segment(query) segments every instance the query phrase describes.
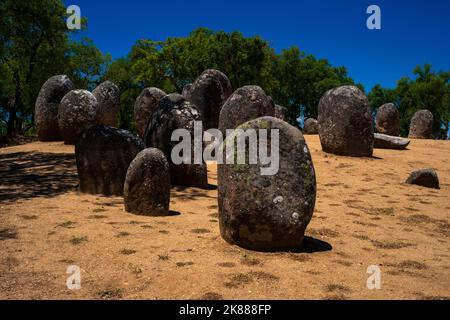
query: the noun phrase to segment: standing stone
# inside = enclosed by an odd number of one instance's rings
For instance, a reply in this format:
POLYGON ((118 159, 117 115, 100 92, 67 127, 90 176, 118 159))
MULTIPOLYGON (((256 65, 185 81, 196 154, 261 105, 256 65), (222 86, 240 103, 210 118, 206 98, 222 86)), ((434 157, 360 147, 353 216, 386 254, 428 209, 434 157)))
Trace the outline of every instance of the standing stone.
MULTIPOLYGON (((218 194, 220 230, 223 238, 228 242, 249 249, 261 250, 292 249, 299 248, 303 240, 305 230, 311 219, 314 210, 316 195, 316 183, 314 167, 309 151, 301 131, 282 120, 272 117, 262 117, 240 125, 237 129, 267 129, 267 143, 270 145, 278 143, 270 138, 272 130, 279 129, 279 169, 275 175, 262 175, 261 168, 268 165, 262 166, 259 160, 257 164, 228 164, 218 164, 218 194)), ((223 150, 226 155, 227 145, 245 132, 236 130, 233 134, 228 136, 224 143, 223 150)), ((260 143, 259 137, 258 143, 249 143, 254 146, 260 143)), ((263 151, 267 145, 263 145, 263 151)))
POLYGON ((38 137, 40 141, 56 141, 61 140, 60 130, 58 124, 58 113, 59 105, 63 97, 71 90, 75 89, 74 85, 66 75, 57 75, 48 79, 41 88, 36 101, 35 108, 35 118, 38 137))
POLYGON ((323 151, 339 155, 359 157, 372 156, 373 152, 374 137, 371 108, 368 100, 364 93, 355 86, 343 86, 327 91, 319 102, 318 117, 319 135, 323 151))
POLYGON ((284 121, 288 122, 289 120, 289 112, 287 108, 279 105, 275 105, 274 114, 275 117, 284 121))
POLYGON ((304 134, 313 135, 317 135, 318 133, 318 122, 316 119, 312 118, 309 118, 305 120, 303 132, 304 134))
POLYGON ((413 184, 425 187, 430 188, 440 189, 440 185, 437 173, 434 169, 429 168, 427 169, 423 169, 412 172, 406 181, 407 184, 413 184))
POLYGON ((228 99, 225 103, 220 113, 219 128, 225 136, 225 134, 227 129, 234 129, 241 124, 250 120, 265 116, 275 116, 275 106, 271 97, 266 95, 263 89, 258 86, 245 86, 236 90, 228 99))
POLYGON ((219 117, 221 109, 224 103, 232 93, 231 84, 229 80, 225 74, 217 70, 209 69, 203 72, 190 87, 186 88, 185 98, 190 101, 197 107, 201 114, 204 121, 204 125, 205 129, 214 128, 218 128, 219 117))
POLYGON ((160 101, 166 94, 165 92, 159 89, 154 87, 145 88, 136 100, 134 107, 134 113, 136 126, 139 136, 143 137, 148 123, 151 118, 153 113, 157 107, 160 101))
POLYGON ((183 87, 182 94, 185 98, 188 98, 189 97, 189 93, 192 87, 192 83, 189 83, 187 84, 183 87))
POLYGON ((203 161, 202 164, 194 164, 194 125, 196 121, 201 124, 202 118, 196 107, 179 94, 169 94, 160 100, 159 105, 153 114, 149 122, 144 135, 144 139, 146 147, 154 147, 160 149, 165 155, 170 165, 171 184, 178 185, 204 188, 208 186, 206 165, 203 161), (177 145, 180 141, 171 141, 172 132, 177 129, 186 129, 191 135, 191 164, 173 164, 171 157, 172 148, 177 145))
POLYGON ((125 211, 139 215, 156 216, 164 216, 169 214, 170 190, 170 173, 169 164, 161 150, 154 148, 147 148, 140 152, 131 163, 128 169, 125 181, 124 190, 124 195, 125 211))
POLYGON ((421 110, 416 112, 412 118, 411 121, 409 134, 409 138, 414 139, 432 139, 433 124, 434 118, 432 113, 428 110, 421 110))
POLYGON ((105 81, 98 86, 93 92, 93 94, 96 98, 98 103, 96 115, 96 120, 97 124, 109 126, 116 127, 118 123, 118 117, 120 109, 120 89, 113 82, 109 81, 105 81))
POLYGON ((94 95, 90 92, 86 90, 72 90, 64 96, 59 106, 58 118, 58 122, 61 134, 64 140, 65 144, 69 144, 74 145, 82 131, 96 124, 97 101, 94 95))
POLYGON ((400 125, 399 121, 399 114, 398 110, 393 103, 388 103, 381 106, 378 110, 376 117, 376 129, 378 133, 384 134, 392 136, 399 136, 399 129, 400 125))
POLYGON ((92 194, 113 195, 123 195, 124 183, 128 168, 131 162, 135 157, 144 147, 142 140, 138 137, 125 130, 100 125, 91 127, 87 130, 83 131, 75 147, 75 153, 79 179, 79 188, 81 192, 92 194))

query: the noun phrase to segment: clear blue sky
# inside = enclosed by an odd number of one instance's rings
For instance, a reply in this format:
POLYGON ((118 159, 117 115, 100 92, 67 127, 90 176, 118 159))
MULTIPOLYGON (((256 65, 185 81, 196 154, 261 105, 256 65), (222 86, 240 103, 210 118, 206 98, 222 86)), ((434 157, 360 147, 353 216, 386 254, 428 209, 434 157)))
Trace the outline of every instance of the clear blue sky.
POLYGON ((80 6, 82 15, 88 18, 88 30, 76 36, 89 36, 104 53, 110 53, 114 59, 126 55, 136 40, 144 38, 163 40, 170 36, 185 36, 197 27, 205 27, 215 30, 233 31, 238 30, 249 36, 258 35, 267 40, 277 52, 294 45, 321 58, 326 58, 334 65, 344 65, 355 80, 364 84, 367 91, 377 83, 392 88, 400 77, 410 75, 413 68, 418 64, 431 63, 436 70, 450 70, 450 1, 446 0, 286 0, 262 0, 258 1, 214 0, 205 1, 183 0, 65 0, 66 5, 75 4, 80 6), (366 25, 367 16, 366 9, 370 4, 380 5, 382 13, 382 30, 367 30, 366 25))

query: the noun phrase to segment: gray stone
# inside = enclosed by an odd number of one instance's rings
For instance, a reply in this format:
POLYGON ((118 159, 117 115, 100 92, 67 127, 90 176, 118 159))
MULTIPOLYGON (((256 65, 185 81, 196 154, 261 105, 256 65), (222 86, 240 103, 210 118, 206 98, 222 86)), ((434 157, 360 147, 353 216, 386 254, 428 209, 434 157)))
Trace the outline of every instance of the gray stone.
MULTIPOLYGON (((282 120, 272 117, 263 117, 241 124, 237 129, 268 129, 267 142, 272 144, 277 142, 271 140, 271 130, 279 129, 279 171, 274 175, 262 175, 260 170, 262 166, 258 159, 258 164, 218 164, 218 194, 220 230, 222 236, 227 242, 249 249, 265 251, 283 249, 292 249, 299 248, 304 238, 304 232, 311 219, 314 209, 316 197, 316 181, 313 163, 307 146, 301 131, 282 120)), ((244 132, 234 131, 233 135, 229 135, 223 144, 224 156, 226 152, 226 145, 244 132)))
POLYGON ((398 136, 399 134, 400 123, 399 114, 398 110, 393 103, 388 103, 383 105, 378 109, 376 117, 376 129, 378 133, 384 134, 392 136, 398 136))
POLYGON ((289 122, 289 112, 287 108, 279 105, 275 105, 274 113, 274 117, 275 117, 284 121, 289 122))
POLYGON ((77 142, 78 137, 82 131, 96 124, 97 101, 94 95, 90 92, 86 90, 72 90, 63 97, 59 106, 58 117, 58 121, 60 132, 65 143, 73 145, 77 142))
POLYGON ((39 141, 57 141, 61 140, 61 136, 58 124, 58 113, 59 105, 63 97, 71 90, 75 89, 74 85, 66 75, 57 75, 48 79, 41 88, 36 101, 35 108, 35 119, 39 141))
POLYGON ((412 184, 430 188, 440 189, 440 186, 438 176, 435 170, 430 168, 426 169, 423 169, 412 172, 406 181, 407 184, 412 184))
POLYGON ((123 195, 124 184, 128 168, 131 162, 135 157, 144 147, 143 141, 138 137, 125 130, 115 128, 106 126, 94 126, 82 132, 78 141, 75 147, 75 152, 78 174, 80 182, 79 187, 81 192, 92 194, 115 195, 123 195))
POLYGON ((414 114, 411 120, 410 126, 409 137, 411 139, 432 139, 433 124, 434 118, 432 113, 428 110, 420 110, 414 114))
POLYGON ((187 84, 183 87, 182 94, 186 99, 187 97, 188 99, 190 90, 192 87, 192 83, 189 83, 187 84))
POLYGON ((128 169, 124 186, 124 202, 126 211, 134 214, 150 216, 165 216, 169 214, 170 191, 170 173, 169 164, 161 150, 154 148, 147 148, 140 152, 131 163, 128 169))
POLYGON ((172 184, 177 185, 206 188, 208 186, 207 177, 207 169, 205 163, 199 164, 194 164, 193 158, 194 154, 193 150, 194 146, 194 122, 202 122, 202 118, 196 107, 179 94, 169 94, 160 100, 158 107, 153 114, 148 124, 144 137, 146 147, 154 147, 160 149, 165 155, 170 165, 170 174, 172 184), (172 148, 180 142, 171 140, 172 132, 177 129, 185 129, 191 132, 192 147, 191 154, 191 164, 174 164, 171 159, 172 148))
POLYGON ((219 128, 225 136, 227 129, 234 129, 241 124, 250 120, 265 116, 275 116, 275 106, 271 97, 266 95, 263 89, 258 86, 245 86, 236 90, 228 99, 223 106, 220 113, 219 124, 219 128))
POLYGON ((204 122, 205 129, 214 128, 218 128, 220 112, 224 103, 232 93, 231 84, 229 80, 225 74, 217 70, 209 69, 203 72, 195 81, 192 85, 183 90, 186 99, 192 102, 197 107, 201 114, 204 122))
POLYGON ((97 124, 102 125, 117 127, 118 123, 118 119, 120 108, 120 90, 117 85, 110 81, 105 81, 98 86, 92 93, 96 98, 98 104, 96 114, 96 120, 97 124))
POLYGON ((309 135, 317 135, 318 133, 318 122, 316 119, 312 118, 307 118, 309 119, 306 119, 304 124, 303 133, 309 135))
POLYGON ((393 136, 391 136, 383 134, 375 133, 374 136, 374 148, 385 149, 389 149, 402 150, 406 149, 409 144, 410 144, 410 140, 409 139, 393 136))
POLYGON ((159 102, 166 94, 165 92, 159 89, 154 87, 150 87, 143 90, 136 100, 134 107, 134 114, 136 126, 139 136, 143 137, 148 123, 151 118, 153 113, 158 106, 159 102))
POLYGON ((367 98, 361 90, 354 86, 343 86, 327 91, 319 102, 318 117, 319 135, 323 151, 334 154, 346 156, 363 157, 371 157, 373 153, 374 136, 372 118, 372 114, 369 102, 367 98))

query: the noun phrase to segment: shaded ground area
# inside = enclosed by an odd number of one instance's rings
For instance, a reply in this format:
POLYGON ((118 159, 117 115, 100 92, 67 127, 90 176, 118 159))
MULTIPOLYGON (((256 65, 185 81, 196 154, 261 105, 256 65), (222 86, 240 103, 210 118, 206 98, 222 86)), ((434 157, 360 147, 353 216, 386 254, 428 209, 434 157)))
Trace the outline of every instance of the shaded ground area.
POLYGON ((294 252, 252 252, 223 242, 219 232, 215 165, 208 165, 210 189, 173 187, 171 195, 171 217, 144 217, 124 212, 122 198, 86 195, 76 192, 77 178, 72 147, 57 143, 35 143, 0 149, 0 299, 45 298, 72 299, 86 298, 103 299, 403 299, 448 299, 450 295, 449 217, 450 213, 450 169, 448 165, 449 141, 413 141, 407 151, 376 150, 373 158, 357 158, 339 157, 323 153, 317 136, 307 136, 307 141, 315 164, 318 186, 316 209, 303 245, 294 252), (427 167, 436 168, 441 181, 441 190, 427 189, 403 183, 411 171, 427 167), (81 268, 81 290, 71 291, 66 288, 67 267, 75 264, 81 268), (367 290, 367 267, 377 265, 381 268, 382 286, 381 290, 367 290))

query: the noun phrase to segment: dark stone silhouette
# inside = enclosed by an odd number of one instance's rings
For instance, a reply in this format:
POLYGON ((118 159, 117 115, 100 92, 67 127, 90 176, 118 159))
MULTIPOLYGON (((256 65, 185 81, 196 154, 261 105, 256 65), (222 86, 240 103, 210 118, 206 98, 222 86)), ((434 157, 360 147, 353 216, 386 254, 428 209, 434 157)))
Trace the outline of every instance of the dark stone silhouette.
POLYGON ((388 135, 393 136, 399 136, 399 131, 400 123, 399 114, 398 110, 393 103, 388 103, 383 105, 378 109, 376 117, 376 131, 379 133, 388 135))
POLYGON ((194 164, 194 122, 202 122, 201 115, 194 105, 179 94, 169 94, 160 100, 158 107, 153 114, 148 124, 144 137, 146 147, 154 147, 160 149, 165 155, 170 165, 170 171, 171 181, 173 185, 178 185, 204 188, 208 186, 207 177, 207 169, 205 163, 199 164, 194 164), (171 140, 172 133, 177 129, 187 129, 191 134, 191 164, 174 164, 171 158, 172 148, 180 142, 171 140))
POLYGON ((373 153, 374 136, 371 110, 369 102, 367 98, 361 90, 354 86, 343 86, 327 91, 320 101, 318 111, 318 122, 320 139, 323 151, 339 155, 359 157, 371 157, 373 153))
POLYGON ((86 90, 72 90, 64 96, 59 106, 58 119, 59 128, 65 144, 69 144, 73 145, 76 143, 79 136, 82 131, 96 124, 97 101, 94 95, 90 92, 86 90))
POLYGON ((125 177, 129 166, 131 162, 135 157, 144 147, 142 140, 128 131, 106 126, 94 126, 84 131, 83 131, 75 147, 75 153, 79 179, 80 181, 79 188, 81 192, 92 194, 115 195, 123 195, 125 177))
POLYGON ((156 216, 162 216, 169 215, 170 189, 170 171, 169 164, 161 150, 154 148, 147 148, 140 152, 131 163, 127 172, 124 188, 124 195, 125 211, 139 215, 156 216))
POLYGON ((426 169, 423 169, 412 172, 406 181, 407 184, 412 184, 430 188, 440 189, 440 186, 438 176, 435 170, 430 168, 426 169))
POLYGON ((275 117, 284 121, 288 122, 289 120, 289 112, 287 108, 279 105, 275 105, 274 113, 274 117, 275 117))
POLYGON ((148 123, 151 118, 153 113, 158 106, 159 102, 166 94, 165 92, 155 87, 145 88, 141 93, 136 100, 134 107, 134 113, 136 126, 139 136, 143 137, 148 123))
POLYGON ((303 131, 304 134, 313 135, 317 135, 318 133, 318 123, 316 119, 312 118, 309 118, 305 120, 303 131))
POLYGON ((374 136, 374 148, 385 149, 389 149, 402 150, 406 149, 409 144, 410 144, 410 140, 408 139, 394 136, 390 136, 388 135, 375 133, 374 136))
POLYGON ((219 117, 221 109, 224 103, 232 93, 231 83, 225 74, 217 70, 209 69, 203 72, 195 81, 194 83, 186 87, 186 90, 183 90, 183 95, 197 107, 203 118, 205 130, 211 128, 218 128, 219 117))
POLYGON ((120 108, 120 90, 117 85, 110 81, 105 81, 98 86, 92 93, 96 98, 98 104, 96 114, 96 121, 98 125, 104 125, 114 127, 116 127, 118 123, 118 119, 120 108))
POLYGON ((225 136, 227 129, 234 129, 241 124, 250 120, 265 116, 275 116, 275 106, 271 97, 266 95, 263 89, 258 86, 245 86, 236 90, 228 99, 225 103, 220 113, 219 128, 225 136))
POLYGON ((75 88, 74 85, 66 75, 57 75, 48 79, 41 88, 36 101, 35 108, 35 119, 39 141, 56 141, 61 140, 61 136, 58 124, 58 113, 59 105, 62 99, 67 93, 75 88))
POLYGON ((432 113, 428 110, 421 110, 417 112, 412 117, 410 125, 409 138, 414 139, 432 139, 433 124, 434 118, 432 113))
MULTIPOLYGON (((279 171, 274 175, 262 175, 261 167, 265 167, 258 160, 258 164, 238 164, 218 164, 219 218, 221 235, 228 242, 245 248, 266 251, 299 248, 303 240, 305 230, 311 219, 314 210, 316 195, 316 179, 312 160, 307 146, 300 130, 279 119, 272 117, 262 117, 243 124, 237 129, 268 129, 267 140, 270 145, 278 142, 271 139, 271 132, 275 129, 279 129, 279 171)), ((242 133, 235 131, 233 135, 229 135, 224 143, 224 157, 229 144, 242 133)), ((254 148, 256 144, 248 143, 254 148)))

